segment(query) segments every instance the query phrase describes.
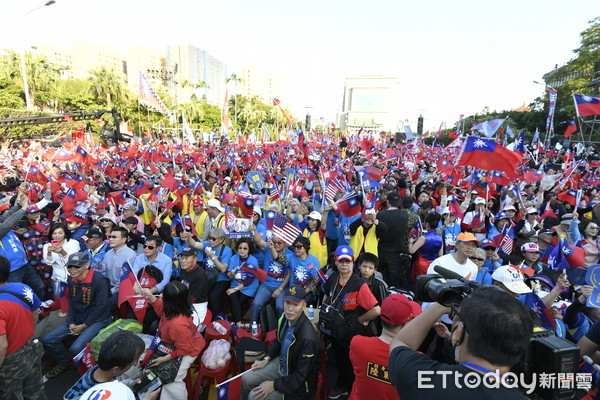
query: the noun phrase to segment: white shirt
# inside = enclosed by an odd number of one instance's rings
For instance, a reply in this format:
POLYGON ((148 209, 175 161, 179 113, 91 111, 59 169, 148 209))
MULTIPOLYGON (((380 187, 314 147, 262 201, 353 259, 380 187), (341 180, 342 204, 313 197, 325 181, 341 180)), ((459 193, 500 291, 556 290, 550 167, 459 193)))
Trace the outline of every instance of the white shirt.
POLYGON ((466 279, 475 280, 478 272, 477 266, 469 259, 467 259, 465 264, 460 264, 454 259, 453 253, 439 257, 432 262, 428 268, 427 274, 434 274, 436 273, 434 269, 435 266, 440 266, 447 269, 457 273, 466 279))

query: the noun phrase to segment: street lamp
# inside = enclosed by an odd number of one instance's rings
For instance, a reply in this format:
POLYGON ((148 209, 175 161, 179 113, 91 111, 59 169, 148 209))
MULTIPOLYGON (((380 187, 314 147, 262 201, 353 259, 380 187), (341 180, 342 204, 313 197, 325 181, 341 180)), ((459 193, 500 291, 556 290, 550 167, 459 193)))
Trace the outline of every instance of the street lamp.
POLYGON ((532 82, 539 85, 545 85, 545 87, 549 88, 555 91, 558 91, 555 88, 546 83, 541 83, 535 80, 532 82))
MULTIPOLYGON (((21 73, 23 81, 27 110, 34 110, 34 105, 29 93, 29 88, 27 76, 25 57, 25 49, 24 46, 19 55, 20 59, 21 73)), ((57 2, 54 0, 49 0, 42 5, 41 5, 30 10, 21 17, 23 21, 28 15, 41 8, 55 4, 57 2)))

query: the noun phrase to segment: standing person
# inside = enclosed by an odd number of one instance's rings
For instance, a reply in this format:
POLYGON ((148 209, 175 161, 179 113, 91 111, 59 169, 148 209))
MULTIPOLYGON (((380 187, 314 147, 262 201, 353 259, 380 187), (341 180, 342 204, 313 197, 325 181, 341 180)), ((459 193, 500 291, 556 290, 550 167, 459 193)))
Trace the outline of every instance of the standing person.
POLYGON ((399 400, 397 390, 392 386, 389 376, 388 366, 389 358, 389 345, 396 334, 411 320, 421 313, 421 308, 419 304, 409 300, 403 294, 391 294, 382 302, 380 319, 383 327, 382 334, 378 337, 355 336, 350 343, 350 358, 356 378, 353 385, 349 400, 359 400, 369 398, 375 398, 379 400, 399 400))
POLYGON ((181 363, 174 382, 162 385, 161 400, 176 400, 187 399, 187 391, 184 379, 190 366, 204 348, 206 343, 202 335, 198 333, 197 327, 193 322, 192 311, 189 301, 189 291, 183 283, 178 281, 174 281, 167 284, 164 289, 162 298, 157 298, 151 290, 147 288, 142 289, 142 295, 148 299, 160 319, 158 330, 161 341, 172 345, 174 349, 171 353, 153 360, 145 366, 154 368, 164 363, 181 357, 181 363))
MULTIPOLYGON (((585 219, 579 223, 578 230, 572 230, 573 234, 573 244, 583 248, 585 252, 584 260, 585 264, 582 266, 575 269, 570 267, 568 271, 569 279, 576 285, 583 284, 585 281, 585 275, 589 267, 600 262, 600 248, 598 242, 599 225, 590 220, 585 219)), ((575 212, 573 214, 575 220, 578 220, 579 214, 575 212)))
POLYGON ((129 262, 132 266, 136 256, 136 252, 127 246, 127 230, 122 227, 115 227, 112 231, 108 238, 110 248, 107 252, 101 264, 101 270, 105 272, 106 276, 109 278, 111 295, 109 299, 109 305, 111 312, 117 310, 118 296, 122 267, 125 262, 129 262))
POLYGON ((71 255, 67 263, 67 269, 71 277, 68 283, 68 292, 69 309, 66 322, 42 337, 41 341, 45 348, 59 363, 45 375, 47 379, 55 378, 71 367, 73 357, 77 354, 97 335, 99 331, 110 323, 111 317, 108 301, 109 291, 107 279, 100 273, 96 273, 90 266, 90 259, 88 254, 80 252, 71 255), (78 337, 68 349, 62 342, 69 334, 78 337))
POLYGON ((41 400, 46 399, 41 370, 41 356, 43 352, 38 341, 30 342, 39 313, 37 309, 41 306, 41 302, 28 286, 21 283, 7 283, 10 272, 10 264, 7 258, 0 256, 0 399, 28 399, 41 400))
POLYGON ((409 240, 409 253, 412 254, 417 253, 416 259, 412 266, 411 276, 412 282, 416 282, 416 277, 420 275, 425 274, 431 262, 443 254, 443 237, 437 233, 436 228, 440 221, 440 215, 434 212, 427 215, 424 226, 426 231, 414 241, 411 237, 409 240))
POLYGON ((401 244, 402 240, 406 240, 406 236, 408 231, 408 217, 406 213, 398 208, 401 204, 398 192, 392 192, 387 195, 388 209, 381 211, 377 214, 376 219, 388 226, 387 232, 381 236, 378 245, 378 249, 379 265, 385 281, 390 286, 396 286, 400 283, 404 283, 408 277, 408 266, 403 265, 399 269, 399 261, 402 248, 401 244))
POLYGON ((29 206, 29 199, 23 193, 25 186, 22 184, 19 189, 15 204, 0 216, 0 255, 9 259, 11 271, 7 282, 18 283, 24 283, 30 287, 39 298, 44 298, 45 292, 43 281, 28 261, 25 249, 13 229, 23 217, 29 206))
POLYGON ((486 200, 482 197, 477 197, 474 201, 474 209, 466 213, 461 223, 462 230, 470 232, 474 234, 478 240, 482 240, 486 238, 487 230, 486 231, 487 220, 489 216, 489 210, 486 209, 486 200))
POLYGON ((347 395, 353 384, 354 376, 349 356, 349 348, 350 342, 355 335, 359 333, 361 326, 365 326, 380 314, 380 308, 377 301, 364 281, 353 273, 353 264, 354 256, 351 246, 340 246, 336 251, 336 262, 337 270, 330 277, 324 285, 324 290, 326 297, 323 302, 336 308, 341 314, 348 326, 346 337, 335 337, 329 336, 338 370, 337 384, 329 391, 328 397, 333 400, 347 395))
POLYGON ((198 254, 197 250, 187 247, 179 255, 180 266, 182 271, 179 280, 189 289, 190 300, 195 312, 194 317, 198 319, 198 324, 202 323, 206 315, 208 307, 208 285, 204 269, 198 263, 198 254))
POLYGON ((53 271, 52 276, 54 297, 58 297, 60 282, 66 282, 68 277, 66 266, 67 261, 70 255, 80 251, 80 245, 78 241, 71 238, 71 231, 63 223, 56 223, 51 226, 48 237, 50 241, 43 246, 43 252, 44 262, 52 267, 53 271))
MULTIPOLYGON (((373 295, 379 304, 382 304, 383 300, 388 296, 388 288, 380 273, 377 272, 378 266, 378 260, 377 256, 371 253, 363 253, 358 260, 358 267, 361 278, 368 286, 373 295)), ((381 332, 381 321, 377 318, 370 321, 368 325, 361 330, 361 335, 368 336, 378 336, 381 332)))
MULTIPOLYGON (((306 223, 301 223, 301 227, 305 226, 302 232, 302 236, 308 238, 310 242, 310 254, 316 257, 319 261, 321 268, 326 269, 328 261, 328 255, 326 235, 326 222, 322 224, 322 214, 317 211, 311 211, 306 218, 306 223)), ((328 212, 324 214, 327 219, 328 212)), ((304 205, 309 203, 303 203, 304 205)))
POLYGON ((354 250, 355 259, 358 259, 363 253, 370 253, 376 256, 378 255, 378 246, 380 238, 386 233, 388 229, 387 225, 376 218, 376 213, 374 209, 367 209, 362 219, 358 219, 350 224, 350 234, 351 236, 349 245, 354 250))
POLYGON ((305 291, 310 293, 307 302, 312 303, 320 281, 318 272, 320 268, 320 265, 318 259, 309 253, 310 247, 310 242, 308 238, 304 237, 297 237, 292 246, 294 252, 293 256, 288 259, 288 267, 291 273, 289 282, 290 287, 294 285, 302 286, 305 290, 305 291))
POLYGON ((248 399, 251 393, 253 399, 277 400, 281 399, 294 400, 309 400, 313 398, 317 387, 321 349, 321 345, 315 330, 305 314, 307 292, 300 286, 293 286, 286 289, 284 296, 284 313, 279 319, 275 341, 269 348, 267 355, 263 360, 255 361, 252 367, 252 372, 245 374, 242 378, 242 390, 241 399, 248 399))
POLYGON ((439 257, 432 262, 428 268, 427 273, 432 274, 436 273, 434 269, 438 265, 457 273, 466 278, 473 280, 476 278, 478 271, 477 267, 469 258, 473 256, 476 248, 481 244, 473 234, 469 232, 463 232, 457 237, 456 248, 456 252, 439 257))

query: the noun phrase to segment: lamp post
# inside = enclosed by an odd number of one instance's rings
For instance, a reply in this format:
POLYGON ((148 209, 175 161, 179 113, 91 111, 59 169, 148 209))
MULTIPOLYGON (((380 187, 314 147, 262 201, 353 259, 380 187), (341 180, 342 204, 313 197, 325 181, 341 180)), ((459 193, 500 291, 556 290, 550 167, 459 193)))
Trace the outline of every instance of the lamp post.
MULTIPOLYGON (((26 54, 24 45, 19 55, 20 59, 21 74, 22 76, 27 110, 34 110, 34 105, 29 92, 29 88, 27 76, 25 56, 26 54)), ((30 10, 22 16, 22 21, 30 14, 39 9, 56 3, 56 0, 48 0, 43 4, 30 10)))

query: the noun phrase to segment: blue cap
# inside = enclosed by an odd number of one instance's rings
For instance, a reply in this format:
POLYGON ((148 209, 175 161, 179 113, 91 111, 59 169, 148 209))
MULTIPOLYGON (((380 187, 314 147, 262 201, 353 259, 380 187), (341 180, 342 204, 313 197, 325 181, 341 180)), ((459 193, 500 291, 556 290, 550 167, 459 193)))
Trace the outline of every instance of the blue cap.
POLYGON ((492 247, 496 248, 497 247, 493 244, 492 240, 488 239, 483 239, 481 242, 481 248, 492 247))
POLYGON ((506 212, 502 211, 496 215, 496 217, 498 220, 503 219, 510 219, 510 218, 506 212))
POLYGON ((346 245, 342 245, 344 246, 339 246, 336 250, 336 260, 340 260, 344 259, 352 261, 354 260, 354 256, 353 251, 351 247, 346 245))

